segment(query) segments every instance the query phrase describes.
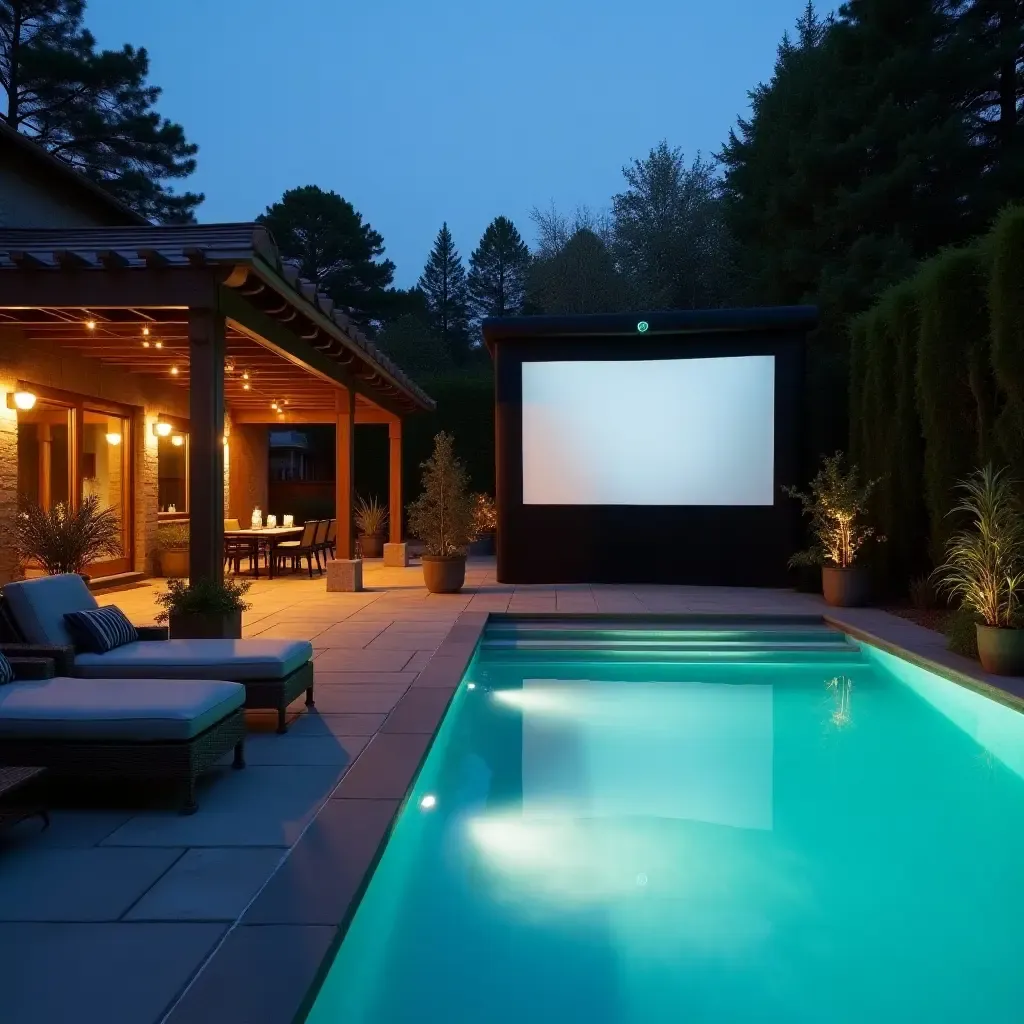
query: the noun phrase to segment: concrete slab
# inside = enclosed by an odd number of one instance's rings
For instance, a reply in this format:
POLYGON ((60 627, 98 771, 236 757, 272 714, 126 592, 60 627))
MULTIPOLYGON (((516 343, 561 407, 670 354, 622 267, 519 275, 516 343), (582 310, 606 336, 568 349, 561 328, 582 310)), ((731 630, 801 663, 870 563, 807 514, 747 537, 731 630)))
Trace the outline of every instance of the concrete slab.
POLYGON ((425 734, 389 734, 382 732, 377 734, 348 771, 340 785, 332 795, 332 799, 354 798, 383 800, 404 798, 433 737, 425 734))
POLYGON ((289 734, 284 736, 272 735, 250 736, 246 744, 246 757, 248 765, 334 765, 343 767, 351 763, 367 744, 369 736, 301 736, 289 734))
MULTIPOLYGON (((163 1024, 289 1024, 295 1017, 338 930, 333 926, 279 926, 239 927, 232 931, 218 951, 217 955, 201 973, 173 1009, 163 1024)), ((150 1018, 138 1018, 131 1023, 137 1024, 150 1018)))
POLYGON ((0 991, 4 995, 0 1017, 8 1024, 148 1024, 158 1021, 224 932, 223 924, 34 924, 0 925, 0 991))
POLYGON ((37 850, 48 847, 74 848, 88 848, 98 844, 132 817, 132 811, 76 810, 59 808, 51 812, 51 826, 44 830, 40 819, 30 819, 9 828, 0 838, 0 851, 29 843, 37 850))
POLYGON ((304 714, 290 725, 287 736, 299 738, 326 736, 333 737, 369 737, 376 733, 385 720, 387 713, 328 713, 319 708, 319 713, 310 715, 304 714))
POLYGON ((117 921, 185 852, 180 848, 124 850, 95 847, 83 849, 33 849, 26 847, 4 855, 0 863, 0 921, 45 922, 92 922, 117 921))
POLYGON ((284 852, 279 848, 257 848, 213 848, 188 850, 130 910, 124 919, 138 921, 235 921, 281 862, 284 852))
POLYGON ((396 651, 388 650, 326 649, 315 655, 314 671, 382 671, 393 672, 403 670, 416 648, 412 647, 407 650, 396 651))
POLYGON ((306 924, 335 925, 341 924, 372 865, 399 806, 399 800, 344 799, 331 801, 295 846, 286 860, 244 916, 242 924, 306 924))
POLYGON ((321 713, 386 713, 391 711, 408 687, 404 685, 392 686, 361 685, 357 686, 331 685, 317 685, 315 693, 316 706, 321 713))
POLYGON ((382 728, 382 734, 391 733, 420 733, 432 736, 436 730, 447 709, 456 688, 425 687, 411 689, 401 700, 389 716, 382 728))

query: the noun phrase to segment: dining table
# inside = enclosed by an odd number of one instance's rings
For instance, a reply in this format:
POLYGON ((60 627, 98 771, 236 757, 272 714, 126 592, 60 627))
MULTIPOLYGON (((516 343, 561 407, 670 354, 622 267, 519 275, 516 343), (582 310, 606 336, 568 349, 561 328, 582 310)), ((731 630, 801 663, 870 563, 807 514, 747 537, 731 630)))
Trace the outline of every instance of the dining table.
MULTIPOLYGON (((251 569, 255 578, 259 578, 259 552, 261 543, 266 543, 268 558, 268 578, 274 578, 275 554, 276 548, 282 541, 298 538, 303 532, 303 526, 294 526, 290 527, 271 527, 224 530, 224 540, 249 544, 251 569)), ((239 565, 239 557, 235 556, 235 566, 239 565)))

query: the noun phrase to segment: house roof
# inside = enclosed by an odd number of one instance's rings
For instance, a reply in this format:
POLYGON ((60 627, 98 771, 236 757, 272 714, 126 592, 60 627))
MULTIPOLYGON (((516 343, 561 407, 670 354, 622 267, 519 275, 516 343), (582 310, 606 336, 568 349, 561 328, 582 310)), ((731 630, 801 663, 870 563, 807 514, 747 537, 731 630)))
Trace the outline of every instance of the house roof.
POLYGON ((4 121, 0 119, 0 146, 8 146, 25 159, 57 177, 63 187, 77 191, 103 207, 113 219, 120 220, 124 223, 144 225, 150 222, 90 179, 66 161, 50 153, 31 138, 11 127, 4 121))
POLYGON ((404 406, 432 410, 435 402, 381 350, 313 283, 301 277, 297 266, 283 259, 267 227, 252 223, 203 225, 149 225, 71 229, 0 229, 0 274, 30 273, 39 307, 61 303, 43 301, 48 275, 73 274, 88 293, 88 274, 106 274, 121 283, 126 306, 145 304, 131 301, 131 285, 153 270, 169 272, 207 268, 222 271, 218 278, 222 286, 233 290, 264 314, 277 320, 302 340, 346 368, 356 366, 369 389, 404 406))
POLYGON ((484 319, 482 327, 484 340, 491 351, 495 342, 504 340, 552 337, 584 339, 597 336, 645 336, 763 331, 785 331, 808 332, 818 325, 818 310, 811 306, 786 306, 750 308, 698 310, 669 310, 629 313, 550 316, 527 316, 484 319))

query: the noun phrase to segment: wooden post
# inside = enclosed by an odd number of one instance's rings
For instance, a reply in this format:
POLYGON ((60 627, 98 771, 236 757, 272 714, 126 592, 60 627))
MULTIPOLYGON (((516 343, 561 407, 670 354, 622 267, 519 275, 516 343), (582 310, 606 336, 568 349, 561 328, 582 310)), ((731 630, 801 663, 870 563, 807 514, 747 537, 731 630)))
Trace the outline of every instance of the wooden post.
POLYGON ((190 357, 189 513, 190 531, 189 575, 191 580, 204 579, 223 582, 224 468, 223 436, 225 407, 224 388, 225 320, 218 310, 190 308, 188 314, 190 357))
POLYGON ((338 559, 351 559, 353 555, 352 519, 353 501, 355 394, 350 388, 338 394, 336 400, 336 487, 337 553, 338 559))
POLYGON ((402 543, 402 516, 403 512, 402 497, 402 426, 401 419, 396 417, 388 423, 389 436, 389 541, 393 544, 402 543))

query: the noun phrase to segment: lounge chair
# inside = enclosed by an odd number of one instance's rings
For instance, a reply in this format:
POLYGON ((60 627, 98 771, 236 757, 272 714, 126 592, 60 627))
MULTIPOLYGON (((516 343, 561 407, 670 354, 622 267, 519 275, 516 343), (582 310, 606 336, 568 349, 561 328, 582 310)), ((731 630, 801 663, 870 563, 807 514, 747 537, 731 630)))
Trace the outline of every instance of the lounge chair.
POLYGON ((97 603, 80 576, 68 574, 44 577, 6 585, 3 589, 3 617, 17 635, 10 638, 26 644, 12 653, 55 658, 58 674, 83 678, 227 680, 245 685, 245 708, 277 710, 279 734, 286 731, 286 708, 305 691, 307 707, 313 707, 313 648, 308 641, 241 639, 168 639, 167 630, 161 627, 137 627, 140 639, 102 654, 78 652, 64 619, 65 613, 98 608, 97 603))
POLYGON ((222 680, 102 679, 55 677, 53 659, 27 659, 11 656, 16 681, 0 685, 0 765, 33 765, 47 768, 49 777, 168 781, 180 788, 182 814, 197 810, 195 789, 198 778, 234 749, 233 768, 244 768, 244 688, 239 684, 222 680))

